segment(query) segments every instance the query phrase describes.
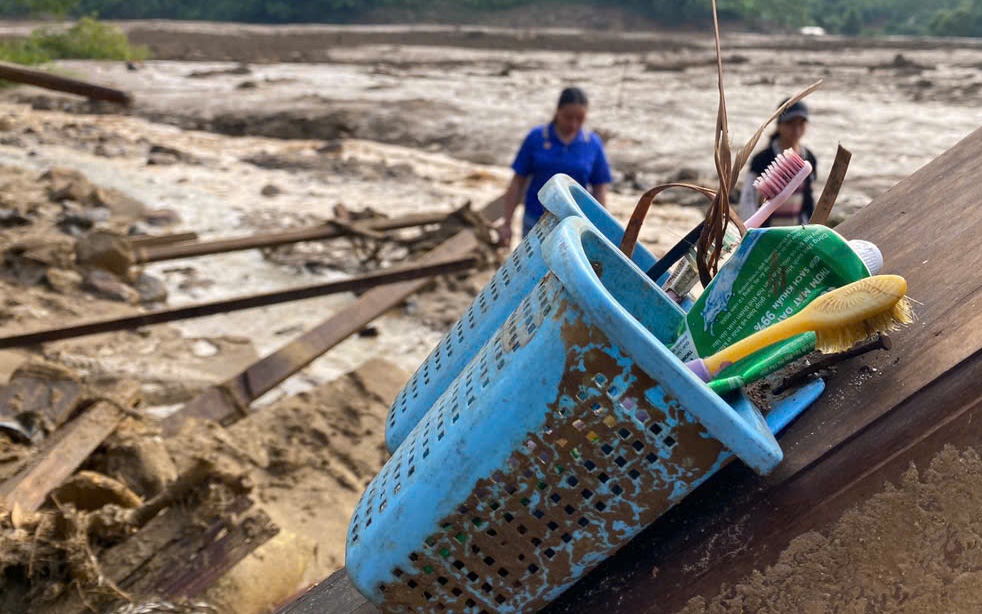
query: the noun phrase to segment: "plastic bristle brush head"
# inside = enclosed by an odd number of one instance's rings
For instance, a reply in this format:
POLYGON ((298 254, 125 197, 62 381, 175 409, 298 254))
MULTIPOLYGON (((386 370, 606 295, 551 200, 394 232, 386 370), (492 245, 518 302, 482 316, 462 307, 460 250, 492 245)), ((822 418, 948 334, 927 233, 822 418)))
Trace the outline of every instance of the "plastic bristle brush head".
POLYGON ((795 180, 806 168, 807 170, 801 178, 801 182, 811 171, 811 165, 796 152, 789 148, 782 153, 778 154, 774 161, 769 165, 762 175, 754 181, 754 188, 768 200, 773 200, 795 180))
POLYGON ((766 200, 759 210, 745 221, 745 227, 750 228, 760 228, 770 215, 786 201, 805 181, 812 171, 812 167, 810 163, 799 156, 794 150, 789 148, 777 156, 760 177, 755 180, 753 185, 758 192, 765 196, 766 200))
POLYGON ((824 352, 838 352, 848 349, 860 341, 878 333, 895 329, 900 325, 910 324, 913 320, 913 312, 909 301, 906 297, 906 281, 901 277, 894 275, 880 275, 861 280, 819 297, 807 308, 815 313, 816 319, 825 321, 815 327, 817 348, 824 352))

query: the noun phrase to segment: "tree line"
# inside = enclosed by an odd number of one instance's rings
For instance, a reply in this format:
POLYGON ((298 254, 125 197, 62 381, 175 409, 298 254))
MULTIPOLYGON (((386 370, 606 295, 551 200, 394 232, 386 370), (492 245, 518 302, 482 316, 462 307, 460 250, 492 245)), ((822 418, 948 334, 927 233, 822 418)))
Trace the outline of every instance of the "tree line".
MULTIPOLYGON (((287 0, 144 0, 137 2, 130 0, 0 0, 0 15, 9 17, 45 13, 79 16, 93 15, 107 19, 157 18, 275 23, 344 23, 362 20, 369 15, 383 15, 386 9, 429 10, 431 15, 443 11, 455 14, 488 12, 525 5, 549 3, 560 10, 564 4, 586 4, 591 0, 320 0, 316 3, 287 0)), ((743 23, 752 28, 768 31, 818 25, 830 33, 850 35, 893 35, 982 36, 982 0, 718 0, 719 18, 743 23)), ((712 17, 710 0, 593 0, 598 5, 625 7, 652 18, 667 26, 702 25, 712 17)))

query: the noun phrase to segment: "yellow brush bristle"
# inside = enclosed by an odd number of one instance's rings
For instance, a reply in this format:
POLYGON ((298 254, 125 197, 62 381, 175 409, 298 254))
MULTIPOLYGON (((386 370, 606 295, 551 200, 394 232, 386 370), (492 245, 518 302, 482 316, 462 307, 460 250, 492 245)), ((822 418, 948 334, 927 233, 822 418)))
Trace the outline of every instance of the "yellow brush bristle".
POLYGON ((888 310, 856 323, 837 327, 833 329, 816 331, 816 348, 820 351, 826 353, 833 353, 848 350, 856 344, 881 332, 886 332, 897 329, 902 325, 907 325, 913 322, 914 313, 910 300, 906 296, 896 303, 888 310))

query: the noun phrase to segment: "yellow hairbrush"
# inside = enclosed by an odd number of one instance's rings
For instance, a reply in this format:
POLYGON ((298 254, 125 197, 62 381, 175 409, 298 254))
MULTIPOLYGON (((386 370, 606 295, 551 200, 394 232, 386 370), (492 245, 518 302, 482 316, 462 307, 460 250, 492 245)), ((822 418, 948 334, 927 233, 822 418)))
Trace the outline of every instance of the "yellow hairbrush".
POLYGON ((705 381, 709 381, 722 369, 760 349, 798 334, 812 331, 816 332, 816 348, 824 352, 837 352, 850 348, 856 343, 874 334, 894 329, 900 324, 910 324, 913 320, 913 313, 909 300, 905 297, 907 286, 905 279, 896 275, 879 275, 860 280, 827 293, 814 300, 798 313, 757 332, 706 358, 689 361, 685 364, 705 381))

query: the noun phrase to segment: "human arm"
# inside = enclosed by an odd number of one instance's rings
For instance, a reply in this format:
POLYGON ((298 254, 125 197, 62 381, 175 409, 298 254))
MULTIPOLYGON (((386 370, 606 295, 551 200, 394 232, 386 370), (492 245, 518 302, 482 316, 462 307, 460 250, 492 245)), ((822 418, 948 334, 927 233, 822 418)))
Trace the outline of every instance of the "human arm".
POLYGON ((510 247, 512 236, 512 221, 516 210, 525 192, 529 180, 528 176, 519 175, 517 173, 513 175, 504 196, 504 209, 503 220, 498 229, 499 235, 499 245, 503 247, 510 247))
POLYGON ((751 171, 746 174, 737 209, 737 213, 741 219, 746 220, 756 212, 760 205, 760 198, 756 189, 753 184, 757 177, 756 173, 751 171))
POLYGON ((525 136, 512 164, 514 174, 506 190, 504 198, 504 214, 502 223, 498 226, 499 236, 499 245, 503 247, 510 247, 512 235, 512 220, 518 206, 522 201, 535 167, 533 152, 535 148, 535 129, 525 136))
POLYGON ((590 188, 590 192, 597 202, 606 208, 607 193, 609 184, 605 183, 600 184, 593 184, 590 188))
POLYGON ((613 181, 608 161, 601 141, 598 135, 594 133, 592 136, 597 152, 596 156, 591 167, 589 177, 590 192, 597 202, 606 208, 607 193, 609 184, 613 181))

